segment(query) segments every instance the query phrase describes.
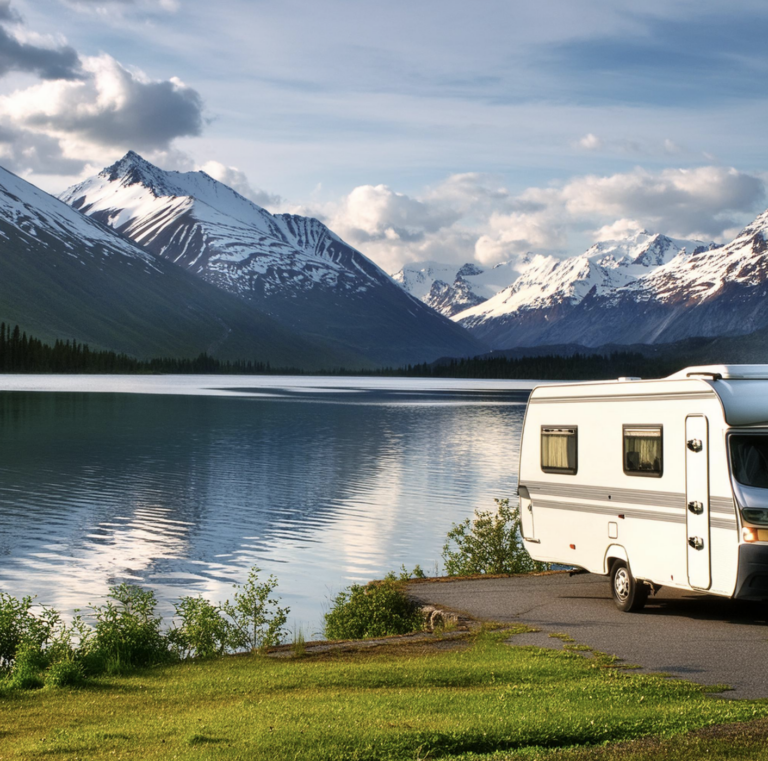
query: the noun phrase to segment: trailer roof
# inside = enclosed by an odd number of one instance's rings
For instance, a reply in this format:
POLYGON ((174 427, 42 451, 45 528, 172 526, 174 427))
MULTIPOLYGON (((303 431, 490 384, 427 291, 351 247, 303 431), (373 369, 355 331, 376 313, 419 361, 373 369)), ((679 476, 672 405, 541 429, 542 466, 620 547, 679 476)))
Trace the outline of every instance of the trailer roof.
POLYGON ((536 387, 531 397, 531 403, 586 402, 615 401, 670 401, 719 398, 728 426, 768 426, 768 365, 709 365, 686 368, 666 378, 656 379, 624 379, 571 384, 555 384, 536 387))
POLYGON ((714 379, 745 380, 768 380, 768 364, 744 364, 740 365, 712 365, 688 367, 669 376, 668 379, 685 379, 695 377, 706 377, 714 379))

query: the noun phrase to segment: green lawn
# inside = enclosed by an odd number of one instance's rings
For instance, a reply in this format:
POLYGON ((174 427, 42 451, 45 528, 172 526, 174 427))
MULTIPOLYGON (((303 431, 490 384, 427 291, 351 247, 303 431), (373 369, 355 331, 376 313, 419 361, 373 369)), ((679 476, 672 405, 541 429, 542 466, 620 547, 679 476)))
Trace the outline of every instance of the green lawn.
MULTIPOLYGON (((768 716, 768 701, 733 701, 710 697, 696 685, 609 667, 608 658, 586 658, 579 653, 508 647, 503 641, 508 634, 485 632, 444 648, 424 644, 394 645, 371 651, 345 652, 280 660, 256 656, 231 657, 154 669, 127 677, 103 679, 83 689, 1 693, 0 698, 0 759, 68 758, 205 759, 360 759, 489 758, 545 757, 573 761, 600 758, 696 758, 700 755, 661 755, 662 750, 681 746, 679 737, 655 747, 655 755, 643 755, 643 747, 630 745, 618 757, 603 749, 551 753, 551 749, 624 741, 651 735, 664 738, 710 725, 768 716)), ((712 737, 728 753, 739 744, 712 737)), ((709 753, 706 758, 739 758, 709 753)), ((756 758, 757 740, 747 758, 756 758)))

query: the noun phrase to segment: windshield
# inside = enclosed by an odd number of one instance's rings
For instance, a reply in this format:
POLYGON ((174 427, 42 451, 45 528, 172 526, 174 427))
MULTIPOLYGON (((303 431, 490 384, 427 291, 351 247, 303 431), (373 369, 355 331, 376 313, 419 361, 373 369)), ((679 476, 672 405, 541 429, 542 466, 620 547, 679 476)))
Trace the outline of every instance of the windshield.
POLYGON ((738 482, 744 486, 768 489, 768 435, 732 435, 730 438, 731 458, 733 474, 738 482))

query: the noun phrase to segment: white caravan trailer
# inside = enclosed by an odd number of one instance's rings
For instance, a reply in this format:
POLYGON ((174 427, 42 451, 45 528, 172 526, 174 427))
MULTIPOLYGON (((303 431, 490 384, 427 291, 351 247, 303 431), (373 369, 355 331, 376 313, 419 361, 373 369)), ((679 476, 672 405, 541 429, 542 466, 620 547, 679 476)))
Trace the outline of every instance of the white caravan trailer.
POLYGON ((535 560, 572 566, 609 577, 615 602, 623 610, 641 610, 650 591, 664 585, 741 599, 768 600, 768 364, 691 367, 662 380, 620 379, 616 381, 541 386, 533 389, 526 411, 521 445, 519 483, 520 507, 524 545, 535 560))

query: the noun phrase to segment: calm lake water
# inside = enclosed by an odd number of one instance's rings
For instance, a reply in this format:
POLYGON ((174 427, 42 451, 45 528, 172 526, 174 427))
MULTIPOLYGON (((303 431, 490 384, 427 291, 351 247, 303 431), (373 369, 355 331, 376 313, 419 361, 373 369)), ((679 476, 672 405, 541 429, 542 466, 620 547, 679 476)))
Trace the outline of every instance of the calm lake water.
POLYGON ((530 383, 351 378, 176 376, 0 376, 0 590, 16 595, 37 594, 40 601, 66 611, 102 600, 109 586, 124 581, 155 589, 165 615, 179 596, 199 593, 216 602, 226 598, 254 564, 279 578, 278 594, 291 608, 291 624, 318 633, 330 597, 349 584, 378 577, 389 570, 419 564, 433 576, 448 529, 478 508, 492 508, 494 498, 515 494, 520 430, 530 383))

